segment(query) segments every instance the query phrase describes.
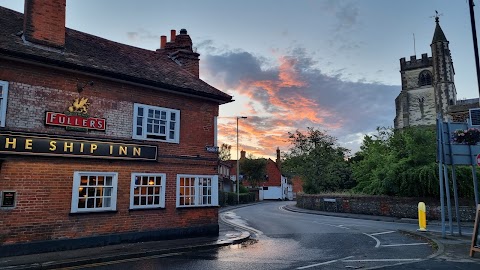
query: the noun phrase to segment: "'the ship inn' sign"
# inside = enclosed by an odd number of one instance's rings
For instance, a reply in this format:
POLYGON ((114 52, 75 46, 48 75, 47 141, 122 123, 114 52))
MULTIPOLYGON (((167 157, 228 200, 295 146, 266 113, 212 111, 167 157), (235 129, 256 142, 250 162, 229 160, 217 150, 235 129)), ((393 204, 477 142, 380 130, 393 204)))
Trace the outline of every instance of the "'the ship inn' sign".
POLYGON ((0 153, 8 154, 31 155, 56 156, 61 156, 87 158, 142 160, 157 160, 157 147, 149 145, 142 145, 123 143, 85 140, 61 138, 35 135, 23 135, 0 133, 0 153))

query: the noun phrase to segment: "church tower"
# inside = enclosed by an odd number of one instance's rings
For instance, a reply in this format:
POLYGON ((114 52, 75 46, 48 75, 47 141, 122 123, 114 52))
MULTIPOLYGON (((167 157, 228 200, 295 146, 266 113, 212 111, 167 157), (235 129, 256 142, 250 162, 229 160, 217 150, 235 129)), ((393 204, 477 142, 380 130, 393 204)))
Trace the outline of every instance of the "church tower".
POLYGON ((435 125, 437 113, 441 112, 445 120, 447 118, 449 105, 456 105, 456 91, 454 83, 454 73, 453 64, 447 40, 439 24, 438 16, 435 17, 436 26, 431 45, 432 57, 428 57, 427 54, 422 54, 421 59, 416 59, 416 56, 411 56, 410 61, 406 61, 404 57, 400 59, 400 68, 402 87, 401 93, 395 98, 396 112, 394 123, 395 130, 411 126, 422 126, 435 125))

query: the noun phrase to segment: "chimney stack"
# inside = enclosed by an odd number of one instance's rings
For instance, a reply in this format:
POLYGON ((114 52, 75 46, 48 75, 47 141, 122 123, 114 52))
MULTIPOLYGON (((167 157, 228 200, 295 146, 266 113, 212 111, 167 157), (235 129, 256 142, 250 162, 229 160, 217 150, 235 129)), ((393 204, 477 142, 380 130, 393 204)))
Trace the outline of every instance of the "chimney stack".
POLYGON ((242 150, 241 150, 240 154, 241 154, 240 160, 242 160, 246 158, 246 151, 242 150))
POLYGON ((161 46, 158 52, 163 52, 168 54, 171 59, 172 59, 184 69, 199 78, 199 54, 193 51, 193 44, 191 39, 188 34, 186 29, 181 29, 179 35, 176 35, 176 30, 171 30, 171 38, 170 42, 163 43, 163 39, 161 39, 161 46))
POLYGON ((24 11, 24 25, 23 30, 25 39, 30 42, 57 48, 63 48, 65 45, 65 20, 66 0, 25 0, 24 11))
POLYGON ((166 44, 167 40, 167 37, 164 35, 162 35, 161 38, 160 49, 165 49, 166 44))

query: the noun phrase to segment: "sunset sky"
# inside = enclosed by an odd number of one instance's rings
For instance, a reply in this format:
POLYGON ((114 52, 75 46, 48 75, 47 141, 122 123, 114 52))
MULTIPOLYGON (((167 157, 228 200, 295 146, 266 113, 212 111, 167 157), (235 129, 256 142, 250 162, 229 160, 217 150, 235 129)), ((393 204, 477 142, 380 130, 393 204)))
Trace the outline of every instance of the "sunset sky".
MULTIPOLYGON (((289 150, 288 132, 314 127, 338 138, 340 145, 352 150, 352 154, 358 150, 364 135, 374 132, 377 126, 392 126, 395 115, 395 98, 400 92, 399 58, 416 54, 418 59, 423 52, 431 56, 430 45, 435 28, 434 17, 436 9, 440 14, 440 24, 450 44, 455 70, 455 82, 459 99, 478 97, 468 0, 408 0, 398 1, 376 0, 247 0, 237 1, 213 0, 177 0, 173 1, 145 0, 67 0, 67 27, 119 42, 151 50, 159 49, 160 35, 167 35, 169 40, 170 29, 187 29, 200 56, 200 75, 203 80, 233 96, 236 102, 220 106, 219 125, 219 142, 232 145, 232 157, 236 159, 236 116, 248 116, 240 121, 240 148, 257 157, 274 157, 277 146, 283 151, 289 150)), ((23 13, 23 0, 0 0, 0 5, 23 13)), ((480 3, 476 2, 477 30, 480 26, 480 3)))

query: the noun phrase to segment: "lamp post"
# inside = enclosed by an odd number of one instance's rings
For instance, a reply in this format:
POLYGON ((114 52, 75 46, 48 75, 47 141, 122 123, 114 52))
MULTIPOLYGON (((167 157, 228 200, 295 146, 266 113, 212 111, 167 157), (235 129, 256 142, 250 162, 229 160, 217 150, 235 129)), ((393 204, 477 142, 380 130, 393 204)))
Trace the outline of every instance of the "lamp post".
POLYGON ((238 147, 239 141, 239 131, 238 127, 239 119, 245 119, 248 117, 244 116, 237 116, 236 119, 236 123, 237 141, 236 149, 237 151, 237 165, 236 172, 237 190, 237 204, 239 204, 239 158, 239 145, 238 147))

